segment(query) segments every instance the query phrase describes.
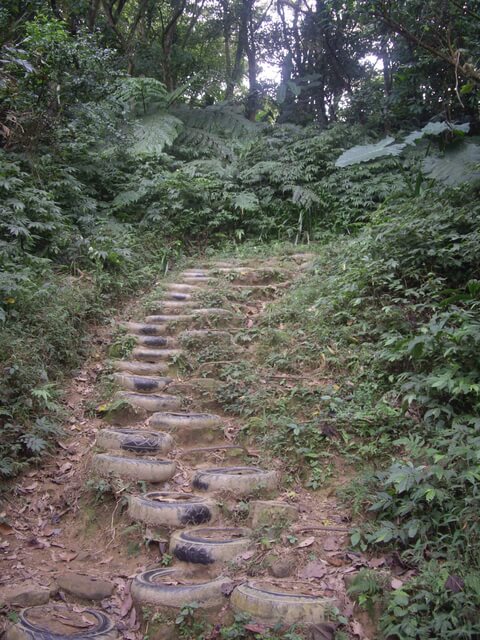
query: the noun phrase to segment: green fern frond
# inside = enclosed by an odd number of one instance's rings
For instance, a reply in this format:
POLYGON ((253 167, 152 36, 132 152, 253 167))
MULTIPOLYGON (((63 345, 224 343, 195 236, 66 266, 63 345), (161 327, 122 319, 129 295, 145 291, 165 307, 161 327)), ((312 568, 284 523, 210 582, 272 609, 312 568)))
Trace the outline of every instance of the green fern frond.
POLYGON ((220 136, 208 131, 193 127, 187 126, 181 133, 178 140, 178 145, 183 145, 190 149, 190 154, 192 154, 191 150, 196 148, 200 152, 209 152, 220 158, 229 160, 233 160, 235 156, 235 152, 233 146, 220 136))
POLYGON ((156 79, 143 77, 137 78, 130 77, 122 79, 118 88, 114 94, 114 98, 123 106, 124 110, 131 113, 136 116, 146 115, 154 112, 160 109, 166 109, 169 104, 169 94, 165 86, 156 79))
POLYGON ((136 121, 133 128, 133 136, 136 141, 132 148, 132 152, 136 155, 157 155, 163 152, 164 148, 171 146, 178 136, 183 126, 182 122, 174 116, 167 113, 154 113, 146 116, 136 121))
POLYGON ((234 173, 234 165, 230 164, 226 164, 219 159, 215 158, 211 158, 205 159, 194 160, 184 165, 182 170, 184 174, 190 177, 201 176, 213 176, 222 179, 229 179, 233 177, 234 173))
POLYGON ((264 125, 250 121, 243 114, 241 109, 227 105, 220 104, 209 106, 205 108, 192 108, 182 105, 176 108, 174 112, 187 126, 220 136, 225 136, 231 138, 241 138, 250 137, 256 135, 264 125))
POLYGON ((234 195, 233 200, 233 206, 237 209, 244 211, 255 211, 259 209, 259 202, 258 198, 255 194, 251 192, 244 191, 234 195))

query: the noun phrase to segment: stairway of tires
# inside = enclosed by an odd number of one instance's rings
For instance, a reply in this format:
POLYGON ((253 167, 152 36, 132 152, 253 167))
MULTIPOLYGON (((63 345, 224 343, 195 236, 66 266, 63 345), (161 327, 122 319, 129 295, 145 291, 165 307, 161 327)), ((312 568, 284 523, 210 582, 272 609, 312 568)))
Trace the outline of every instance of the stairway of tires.
MULTIPOLYGON (((128 499, 128 516, 132 521, 144 525, 147 539, 167 542, 173 566, 155 566, 133 577, 131 595, 140 612, 144 607, 173 614, 184 606, 193 603, 208 616, 228 607, 265 624, 314 624, 323 620, 328 599, 293 589, 287 580, 236 580, 234 562, 252 546, 252 528, 280 517, 288 521, 295 517, 295 508, 275 498, 281 481, 281 471, 250 463, 246 450, 240 445, 225 438, 225 417, 203 408, 208 388, 220 384, 214 377, 179 377, 176 364, 192 343, 203 344, 233 343, 235 334, 246 318, 230 309, 201 305, 202 294, 227 283, 230 295, 245 300, 250 295, 260 300, 267 296, 273 280, 282 275, 285 285, 290 285, 311 260, 310 254, 296 254, 276 263, 243 261, 201 263, 181 272, 178 282, 165 284, 161 298, 153 303, 153 312, 142 322, 126 322, 123 326, 136 342, 130 358, 113 362, 115 380, 120 390, 115 399, 117 407, 97 436, 97 452, 92 459, 91 474, 108 478, 119 478, 132 489, 128 499), (249 501, 250 527, 233 525, 228 516, 238 500, 249 501), (189 487, 175 483, 177 474, 189 477, 189 487), (136 491, 141 485, 146 491, 136 491)), ((45 610, 36 606, 25 610, 6 638, 62 638, 71 636, 56 628, 51 606, 45 610)), ((58 605, 63 624, 71 618, 76 638, 119 638, 114 623, 102 612, 91 609, 81 614, 90 621, 83 632, 75 621, 79 615, 74 606, 58 605)))

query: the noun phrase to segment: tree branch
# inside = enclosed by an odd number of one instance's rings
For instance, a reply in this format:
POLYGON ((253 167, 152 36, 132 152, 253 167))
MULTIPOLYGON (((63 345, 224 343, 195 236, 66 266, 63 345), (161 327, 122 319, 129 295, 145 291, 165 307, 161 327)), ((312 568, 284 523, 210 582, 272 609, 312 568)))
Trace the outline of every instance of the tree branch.
POLYGON ((402 36, 408 41, 416 45, 452 66, 456 72, 467 78, 480 82, 480 71, 476 69, 473 65, 467 64, 461 65, 457 59, 457 55, 449 55, 424 41, 410 31, 403 25, 392 18, 384 12, 375 12, 375 16, 383 22, 386 26, 390 27, 393 31, 402 36))

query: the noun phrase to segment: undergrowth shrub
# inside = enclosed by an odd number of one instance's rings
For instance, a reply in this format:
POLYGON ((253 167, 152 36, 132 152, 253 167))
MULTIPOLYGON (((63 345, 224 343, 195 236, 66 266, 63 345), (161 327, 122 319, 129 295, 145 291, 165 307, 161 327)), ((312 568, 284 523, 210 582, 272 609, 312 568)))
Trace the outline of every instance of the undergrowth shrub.
POLYGON ((167 259, 175 254, 176 249, 164 244, 151 233, 139 234, 125 226, 121 235, 119 228, 109 236, 109 227, 104 225, 103 239, 97 238, 97 249, 86 250, 82 271, 77 263, 75 274, 45 258, 19 256, 2 260, 0 276, 0 309, 3 315, 0 337, 1 368, 0 389, 0 475, 5 476, 15 475, 27 461, 33 461, 47 451, 52 437, 59 435, 59 424, 63 417, 59 384, 66 374, 80 365, 90 349, 87 331, 91 323, 100 321, 111 313, 113 306, 117 301, 143 289, 157 277, 167 259))
POLYGON ((352 532, 351 543, 362 550, 397 551, 403 564, 412 569, 415 577, 400 590, 392 590, 382 624, 386 638, 478 638, 478 585, 480 581, 480 546, 479 532, 480 369, 477 356, 480 338, 480 269, 479 250, 480 210, 477 190, 463 188, 438 193, 427 188, 415 198, 403 196, 383 202, 370 216, 371 221, 356 237, 336 239, 320 248, 316 267, 267 312, 256 338, 257 361, 253 369, 259 379, 282 378, 281 387, 272 383, 259 395, 260 403, 255 402, 256 387, 243 380, 237 393, 231 372, 227 380, 235 409, 249 416, 248 431, 285 460, 285 468, 314 487, 328 475, 333 455, 340 452, 345 460, 362 465, 361 479, 343 492, 359 513, 367 513, 364 523, 352 532), (289 402, 305 377, 319 386, 299 405, 289 402), (289 339, 271 340, 276 333, 289 339))

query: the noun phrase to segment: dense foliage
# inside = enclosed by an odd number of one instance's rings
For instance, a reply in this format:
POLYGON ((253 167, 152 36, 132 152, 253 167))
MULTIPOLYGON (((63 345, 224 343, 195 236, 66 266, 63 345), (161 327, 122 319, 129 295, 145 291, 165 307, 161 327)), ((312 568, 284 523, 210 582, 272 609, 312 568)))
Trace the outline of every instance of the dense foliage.
MULTIPOLYGON (((261 338, 266 367, 295 374, 325 366, 335 385, 292 389, 288 400, 280 393, 259 397, 255 370, 225 368, 223 402, 246 416, 255 416, 258 405, 268 406, 269 446, 286 454, 313 490, 333 471, 328 461, 331 434, 341 433, 343 454, 353 461, 382 461, 351 493, 354 503, 366 507, 371 517, 351 538, 362 549, 397 549, 402 566, 415 568, 417 576, 392 594, 382 622, 385 638, 478 638, 480 598, 479 506, 480 376, 477 353, 480 340, 479 207, 478 203, 480 10, 479 1, 370 0, 266 3, 262 0, 104 0, 74 1, 6 0, 0 14, 0 475, 8 478, 45 452, 59 432, 61 376, 77 367, 90 348, 85 338, 88 324, 106 316, 117 300, 152 281, 170 257, 197 244, 270 240, 317 241, 323 244, 317 274, 290 296, 285 307, 267 319, 261 338), (292 419, 299 406, 320 411, 328 428, 319 431, 317 418, 292 419)), ((265 436, 265 416, 251 421, 251 432, 265 436)))

